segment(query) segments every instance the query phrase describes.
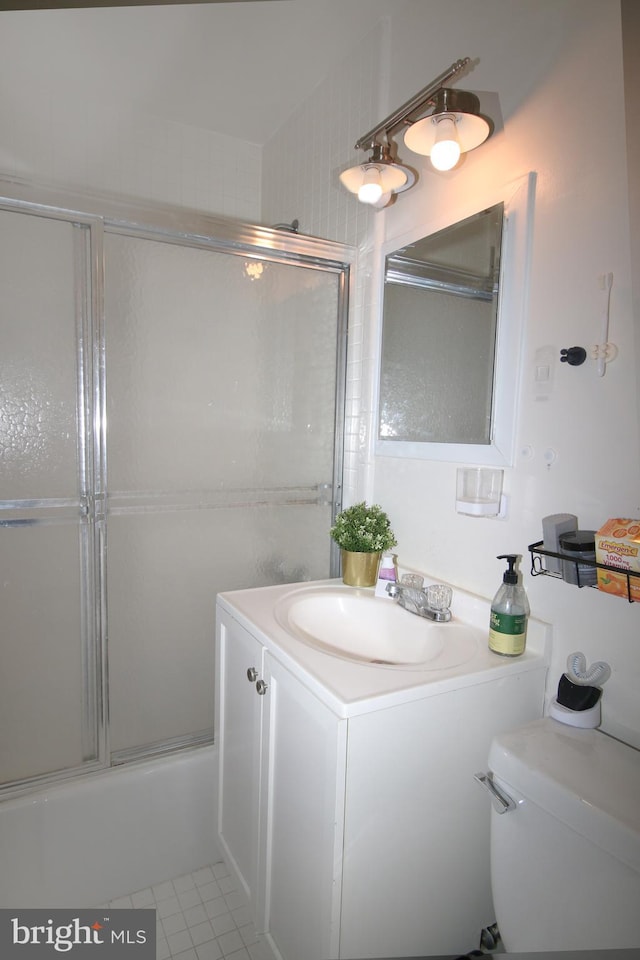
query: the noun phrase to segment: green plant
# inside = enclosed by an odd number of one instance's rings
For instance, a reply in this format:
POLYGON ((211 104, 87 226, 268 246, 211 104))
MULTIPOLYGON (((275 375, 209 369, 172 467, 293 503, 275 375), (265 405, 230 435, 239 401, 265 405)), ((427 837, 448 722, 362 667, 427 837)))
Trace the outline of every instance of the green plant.
POLYGON ((354 552, 364 552, 369 553, 387 550, 396 545, 397 541, 391 528, 389 518, 379 505, 368 505, 363 501, 348 508, 337 515, 335 522, 329 534, 341 549, 354 552))

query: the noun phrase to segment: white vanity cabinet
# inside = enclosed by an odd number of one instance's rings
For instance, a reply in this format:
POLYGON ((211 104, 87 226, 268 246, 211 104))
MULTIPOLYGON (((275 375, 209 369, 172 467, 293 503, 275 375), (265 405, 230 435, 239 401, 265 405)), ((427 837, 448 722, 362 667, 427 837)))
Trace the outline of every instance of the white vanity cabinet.
POLYGON ((489 872, 489 802, 472 777, 485 767, 492 736, 542 715, 546 667, 544 655, 528 653, 519 664, 480 651, 468 674, 421 677, 341 662, 310 649, 299 650, 268 616, 259 623, 264 600, 277 600, 279 587, 221 594, 217 603, 217 738, 220 758, 218 836, 227 864, 247 893, 258 933, 264 933, 276 960, 317 960, 463 954, 478 947, 481 929, 494 921, 489 872), (359 687, 352 700, 335 695, 340 683, 343 690, 359 687), (364 678, 371 677, 373 696, 362 696, 364 678))
POLYGON ((218 838, 228 863, 247 894, 258 932, 265 932, 284 959, 327 960, 338 955, 339 887, 332 876, 342 852, 342 810, 336 807, 343 802, 346 723, 317 699, 240 624, 224 612, 218 619, 218 697, 219 787, 218 838))
POLYGON ((263 678, 265 649, 250 633, 226 617, 217 626, 216 670, 217 676, 217 723, 216 738, 219 749, 218 837, 229 865, 233 870, 250 902, 255 916, 257 908, 259 839, 259 823, 262 715, 263 699, 257 692, 255 684, 263 678))

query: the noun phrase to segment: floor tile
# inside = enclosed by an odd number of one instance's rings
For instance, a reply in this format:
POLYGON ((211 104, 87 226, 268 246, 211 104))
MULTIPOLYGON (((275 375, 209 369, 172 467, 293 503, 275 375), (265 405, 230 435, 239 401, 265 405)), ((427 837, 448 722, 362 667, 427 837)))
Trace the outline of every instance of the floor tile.
POLYGON ((189 930, 192 941, 196 947, 197 946, 215 938, 213 926, 207 921, 194 926, 190 926, 189 930))
POLYGON ((221 897, 214 900, 208 901, 204 904, 205 910, 209 918, 214 918, 230 911, 224 898, 221 897))
POLYGON ((222 952, 216 940, 212 940, 200 946, 196 947, 196 954, 199 960, 220 960, 223 956, 222 952))
POLYGON ((216 938, 225 957, 245 947, 239 933, 237 930, 233 930, 216 938))
POLYGON ((187 929, 187 921, 182 913, 176 913, 164 918, 161 922, 161 924, 165 938, 170 935, 187 929))
POLYGON ((216 899, 223 896, 223 892, 218 882, 215 879, 198 887, 198 891, 203 901, 216 899))
POLYGON ((114 908, 155 908, 157 919, 157 939, 156 960, 270 960, 271 954, 263 940, 256 936, 245 896, 239 892, 225 864, 221 862, 204 866, 189 874, 167 880, 144 889, 113 899, 109 905, 114 908))

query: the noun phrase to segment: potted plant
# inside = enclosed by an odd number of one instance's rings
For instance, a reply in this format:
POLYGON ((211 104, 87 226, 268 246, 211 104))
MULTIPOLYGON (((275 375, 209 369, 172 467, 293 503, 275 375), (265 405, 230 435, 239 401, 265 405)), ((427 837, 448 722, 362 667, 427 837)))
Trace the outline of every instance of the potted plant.
POLYGON ((347 508, 338 514, 330 531, 330 535, 340 548, 342 556, 343 579, 346 584, 357 586, 375 586, 378 568, 382 552, 395 546, 397 541, 391 528, 389 518, 378 504, 369 505, 364 501, 347 508))

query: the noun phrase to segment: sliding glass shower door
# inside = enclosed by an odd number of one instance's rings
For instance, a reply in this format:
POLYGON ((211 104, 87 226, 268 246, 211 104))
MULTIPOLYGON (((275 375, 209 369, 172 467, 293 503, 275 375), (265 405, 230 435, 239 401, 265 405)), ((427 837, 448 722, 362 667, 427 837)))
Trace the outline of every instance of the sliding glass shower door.
POLYGON ((5 784, 28 783, 212 741, 215 596, 223 590, 334 575, 328 531, 339 499, 344 384, 348 264, 335 257, 336 246, 285 238, 266 230, 218 224, 221 232, 160 227, 92 215, 48 217, 28 205, 0 213, 2 297, 8 308, 0 327, 0 589, 3 669, 0 678, 0 781, 5 784))
POLYGON ((95 497, 101 485, 96 474, 90 409, 93 405, 93 355, 89 260, 91 223, 48 215, 0 210, 0 554, 0 783, 11 783, 96 763, 100 752, 101 646, 97 591, 100 527, 95 510, 95 497))
POLYGON ((216 590, 328 576, 335 444, 337 319, 339 315, 339 278, 335 273, 288 263, 259 261, 262 271, 256 279, 247 257, 150 238, 109 233, 106 237, 105 319, 107 376, 109 677, 111 745, 116 757, 181 738, 211 739, 213 723, 212 673, 214 652, 212 637, 216 590))

